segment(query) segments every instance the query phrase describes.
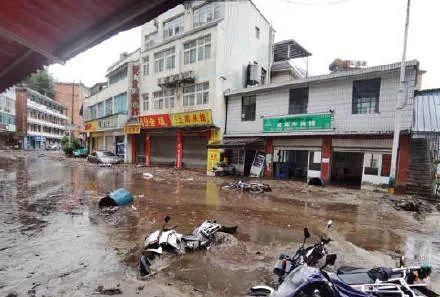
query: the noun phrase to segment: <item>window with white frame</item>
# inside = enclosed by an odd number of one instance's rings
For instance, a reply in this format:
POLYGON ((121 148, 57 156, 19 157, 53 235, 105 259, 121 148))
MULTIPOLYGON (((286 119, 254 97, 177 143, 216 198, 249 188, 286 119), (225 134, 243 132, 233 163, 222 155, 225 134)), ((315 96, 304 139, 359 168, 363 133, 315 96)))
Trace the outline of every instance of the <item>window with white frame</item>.
POLYGON ((193 25, 194 27, 198 27, 211 22, 220 18, 221 16, 221 3, 219 2, 210 2, 210 3, 202 6, 194 10, 193 19, 193 25))
POLYGON ((364 156, 364 174, 367 175, 378 175, 379 171, 379 168, 382 161, 382 156, 381 154, 373 153, 365 153, 364 156))
POLYGON ((173 69, 175 66, 175 48, 173 47, 154 54, 155 66, 155 73, 160 72, 165 70, 166 69, 173 69))
POLYGON ((190 41, 184 44, 184 65, 195 63, 197 61, 201 61, 210 58, 211 50, 211 35, 207 35, 202 37, 195 40, 190 41))
POLYGON ((143 95, 142 93, 142 102, 143 110, 144 112, 149 110, 150 108, 149 95, 148 93, 144 93, 143 95))
POLYGON ((142 61, 143 73, 144 77, 145 75, 149 75, 149 56, 144 56, 143 58, 142 56, 142 61))
POLYGON ((114 99, 110 98, 105 101, 105 113, 106 117, 107 115, 111 115, 113 112, 113 100, 114 99))
POLYGON ((206 104, 209 102, 209 82, 204 82, 202 83, 194 84, 183 88, 183 106, 187 107, 190 106, 206 104))
POLYGON ((155 33, 152 33, 145 35, 144 40, 144 44, 146 49, 150 48, 154 46, 156 42, 158 37, 158 33, 157 32, 153 32, 155 33))
POLYGON ((102 101, 103 102, 99 102, 97 105, 97 117, 100 118, 98 117, 103 117, 104 115, 104 102, 102 101))
POLYGON ((165 39, 182 34, 184 30, 184 23, 183 16, 179 16, 179 17, 173 19, 169 21, 163 23, 163 38, 165 39))
POLYGON ((154 92, 153 95, 154 99, 153 104, 154 109, 159 110, 163 109, 174 108, 175 93, 175 89, 165 89, 163 90, 154 92))

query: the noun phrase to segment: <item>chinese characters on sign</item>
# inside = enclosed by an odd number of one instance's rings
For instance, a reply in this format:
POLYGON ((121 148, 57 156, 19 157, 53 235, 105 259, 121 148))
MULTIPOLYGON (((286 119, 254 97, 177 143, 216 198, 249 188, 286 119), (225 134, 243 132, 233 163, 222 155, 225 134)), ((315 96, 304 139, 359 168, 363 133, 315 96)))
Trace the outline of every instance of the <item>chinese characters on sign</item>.
POLYGON ((211 110, 202 110, 200 111, 177 113, 172 115, 172 125, 175 126, 179 127, 184 126, 207 126, 212 125, 212 115, 211 110))
POLYGON ((133 124, 129 125, 126 125, 124 128, 124 134, 140 134, 140 131, 141 125, 137 124, 133 124))
POLYGON ((139 65, 133 65, 132 70, 132 75, 131 96, 131 110, 130 112, 132 117, 135 117, 139 115, 139 91, 138 87, 139 75, 139 65))
POLYGON ((85 131, 88 132, 93 132, 97 130, 97 121, 95 120, 93 121, 86 122, 84 128, 85 126, 85 131))
POLYGON ((263 132, 287 132, 291 131, 312 130, 319 130, 332 129, 333 125, 333 113, 323 113, 321 114, 292 115, 281 117, 263 118, 263 132))
POLYGON ((111 116, 104 118, 98 120, 98 127, 100 130, 105 129, 117 128, 118 126, 118 115, 115 115, 111 116))
POLYGON ((169 127, 171 126, 171 122, 170 117, 168 114, 156 114, 158 115, 153 115, 139 116, 139 121, 141 125, 142 128, 164 128, 169 127))

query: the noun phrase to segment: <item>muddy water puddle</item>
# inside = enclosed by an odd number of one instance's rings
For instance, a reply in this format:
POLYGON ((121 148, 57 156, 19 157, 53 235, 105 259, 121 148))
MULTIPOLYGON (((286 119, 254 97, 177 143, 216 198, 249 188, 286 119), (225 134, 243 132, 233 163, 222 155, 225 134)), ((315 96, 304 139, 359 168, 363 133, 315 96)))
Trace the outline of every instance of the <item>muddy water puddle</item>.
POLYGON ((170 175, 156 176, 151 180, 144 180, 139 170, 102 168, 56 161, 30 154, 11 161, 3 161, 0 153, 0 296, 14 290, 25 297, 29 290, 35 290, 37 296, 89 296, 98 286, 109 282, 120 283, 126 296, 141 294, 151 296, 154 286, 158 285, 157 296, 244 296, 251 285, 262 283, 270 284, 273 279, 271 269, 276 256, 281 252, 294 249, 302 238, 302 229, 307 225, 315 239, 320 235, 327 220, 332 219, 335 226, 331 233, 334 242, 330 248, 338 253, 338 264, 365 265, 393 265, 397 256, 404 252, 410 260, 430 262, 438 270, 440 266, 440 235, 438 231, 438 215, 433 214, 417 220, 412 214, 399 213, 388 206, 375 203, 346 203, 327 200, 325 192, 309 193, 306 200, 296 189, 277 187, 273 192, 255 196, 244 193, 221 190, 219 181, 210 179, 202 183, 194 181, 190 176, 185 178, 170 175), (209 250, 161 260, 157 267, 159 272, 148 282, 136 280, 137 257, 146 234, 160 227, 166 214, 171 217, 179 232, 188 233, 206 218, 213 218, 226 225, 239 225, 238 232, 234 238, 222 242, 209 250), (135 195, 134 208, 123 208, 110 215, 101 215, 96 203, 105 192, 124 186, 135 195), (149 290, 136 291, 143 284, 149 290))

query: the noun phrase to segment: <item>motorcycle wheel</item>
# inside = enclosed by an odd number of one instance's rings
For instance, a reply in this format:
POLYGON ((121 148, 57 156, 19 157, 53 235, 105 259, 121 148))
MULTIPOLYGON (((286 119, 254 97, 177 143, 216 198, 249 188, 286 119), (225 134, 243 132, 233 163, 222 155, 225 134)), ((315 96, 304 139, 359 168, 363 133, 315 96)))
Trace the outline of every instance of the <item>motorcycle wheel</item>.
POLYGON ((151 266, 151 264, 149 260, 146 256, 142 255, 139 260, 139 269, 141 276, 146 276, 151 274, 150 264, 151 266))
POLYGON ((249 189, 249 192, 254 194, 258 194, 263 192, 265 190, 262 187, 258 185, 252 184, 249 189))

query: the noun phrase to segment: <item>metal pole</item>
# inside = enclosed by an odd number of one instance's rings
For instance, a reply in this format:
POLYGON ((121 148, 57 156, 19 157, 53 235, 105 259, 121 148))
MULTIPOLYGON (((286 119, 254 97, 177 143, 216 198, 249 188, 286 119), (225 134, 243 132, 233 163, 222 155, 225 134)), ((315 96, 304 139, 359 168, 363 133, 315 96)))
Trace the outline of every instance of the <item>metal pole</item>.
POLYGON ((389 187, 395 189, 396 185, 397 158, 399 149, 400 129, 401 112, 406 104, 407 88, 405 80, 406 62, 406 57, 407 43, 409 23, 410 11, 410 4, 411 0, 407 0, 406 20, 405 25, 404 37, 403 50, 400 71, 400 81, 395 112, 395 116, 393 144, 392 153, 390 173, 389 187))

